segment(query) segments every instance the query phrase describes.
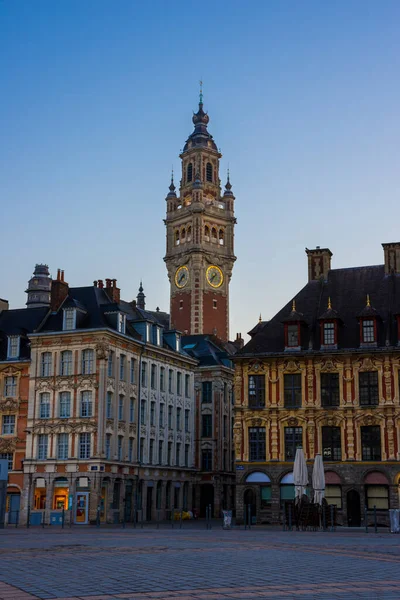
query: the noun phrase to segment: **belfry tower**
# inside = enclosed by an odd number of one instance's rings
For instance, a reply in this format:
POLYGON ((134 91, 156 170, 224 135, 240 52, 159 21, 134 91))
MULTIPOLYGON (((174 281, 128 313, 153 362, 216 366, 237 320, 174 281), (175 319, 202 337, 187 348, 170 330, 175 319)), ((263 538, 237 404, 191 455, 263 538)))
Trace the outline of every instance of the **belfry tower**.
POLYGON ((164 259, 166 263, 170 282, 170 304, 171 328, 177 329, 186 334, 214 334, 226 341, 229 337, 229 285, 235 260, 234 249, 234 226, 236 222, 234 215, 234 197, 228 175, 224 193, 221 195, 219 171, 220 152, 207 128, 209 117, 203 110, 203 98, 200 90, 199 110, 193 116, 194 130, 187 140, 180 156, 182 163, 182 173, 178 197, 172 176, 166 201, 167 205, 166 221, 166 255, 164 259))

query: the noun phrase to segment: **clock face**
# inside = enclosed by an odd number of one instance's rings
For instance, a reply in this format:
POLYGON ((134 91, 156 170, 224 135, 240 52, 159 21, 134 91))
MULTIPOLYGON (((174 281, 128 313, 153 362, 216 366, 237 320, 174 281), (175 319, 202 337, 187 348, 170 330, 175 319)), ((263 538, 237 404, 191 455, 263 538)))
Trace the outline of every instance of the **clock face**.
POLYGON ((184 266, 180 266, 177 270, 175 274, 175 284, 179 289, 184 288, 187 284, 189 280, 189 272, 188 267, 184 266))
POLYGON ((219 267, 212 265, 207 268, 206 275, 206 279, 210 286, 214 288, 218 288, 222 285, 223 281, 223 273, 222 271, 219 267))

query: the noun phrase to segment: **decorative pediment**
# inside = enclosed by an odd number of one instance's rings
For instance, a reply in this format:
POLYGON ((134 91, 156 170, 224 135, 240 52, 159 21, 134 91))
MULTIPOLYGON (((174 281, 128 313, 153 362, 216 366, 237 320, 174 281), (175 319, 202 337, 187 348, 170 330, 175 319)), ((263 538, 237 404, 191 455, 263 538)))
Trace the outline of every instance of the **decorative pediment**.
POLYGON ((345 421, 345 417, 341 415, 336 413, 331 415, 325 413, 320 415, 316 418, 316 420, 320 426, 341 426, 341 424, 345 421))
POLYGON ((36 390, 39 392, 47 391, 51 391, 53 389, 52 380, 49 376, 45 378, 37 378, 36 381, 36 390))
POLYGON ((56 390, 65 389, 69 389, 74 387, 74 376, 72 375, 70 376, 60 376, 56 377, 55 383, 52 387, 56 390))
POLYGON ((372 412, 368 412, 365 414, 360 414, 356 415, 354 419, 360 427, 361 426, 365 426, 380 425, 383 420, 384 420, 384 416, 379 413, 374 412, 370 411, 372 412))
POLYGON ((12 397, 7 397, 5 398, 0 398, 0 412, 13 412, 17 411, 20 403, 20 399, 12 397))
POLYGON ((343 363, 335 361, 332 360, 332 359, 328 359, 323 362, 319 363, 321 372, 335 372, 342 368, 343 368, 343 363))
POLYGON ((22 369, 20 369, 10 365, 6 365, 8 366, 0 367, 0 373, 5 376, 16 376, 22 373, 22 369))
POLYGON ((284 371, 289 372, 296 372, 301 371, 301 366, 299 362, 293 360, 289 360, 284 362, 284 371))
POLYGON ((250 371, 256 373, 264 373, 266 370, 266 366, 264 363, 257 361, 253 361, 249 363, 248 368, 249 373, 250 371))
POLYGON ((76 387, 81 388, 96 388, 98 387, 97 378, 95 374, 90 374, 92 375, 79 375, 77 376, 77 380, 76 387))
POLYGON ((0 438, 0 452, 3 453, 13 453, 15 450, 18 439, 17 437, 14 437, 10 438, 0 438))

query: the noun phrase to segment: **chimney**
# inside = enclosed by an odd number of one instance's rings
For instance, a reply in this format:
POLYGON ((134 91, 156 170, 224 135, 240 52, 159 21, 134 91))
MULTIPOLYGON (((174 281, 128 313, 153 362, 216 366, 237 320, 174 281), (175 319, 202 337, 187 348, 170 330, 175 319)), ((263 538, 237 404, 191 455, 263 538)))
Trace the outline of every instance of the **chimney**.
POLYGON ((98 288, 103 289, 104 285, 103 282, 104 281, 99 279, 98 282, 98 288))
POLYGON ((236 339, 233 343, 235 347, 239 350, 243 348, 244 346, 244 341, 241 335, 241 333, 237 333, 236 335, 236 339))
POLYGON ((106 284, 106 289, 110 289, 111 287, 111 280, 110 278, 106 278, 105 280, 106 284))
POLYGON ((98 283, 97 280, 94 280, 93 282, 93 286, 97 288, 98 283))
POLYGON ((9 308, 9 304, 8 300, 7 300, 0 298, 0 313, 4 310, 8 310, 9 308))
POLYGON ((385 273, 386 275, 394 273, 395 274, 400 274, 400 242, 396 242, 392 243, 381 243, 384 250, 384 261, 385 273))
POLYGON ((119 304, 120 300, 120 288, 117 287, 117 281, 116 279, 112 279, 112 286, 111 291, 113 302, 119 304))
POLYGON ((318 245, 315 249, 309 250, 307 247, 305 250, 308 257, 308 282, 317 281, 322 278, 326 281, 328 277, 328 273, 331 268, 331 262, 332 252, 327 248, 320 248, 318 245))
POLYGON ((52 311, 55 312, 57 311, 65 299, 68 295, 69 289, 68 284, 64 280, 64 271, 59 269, 57 271, 57 279, 52 281, 51 288, 51 299, 50 306, 52 311))

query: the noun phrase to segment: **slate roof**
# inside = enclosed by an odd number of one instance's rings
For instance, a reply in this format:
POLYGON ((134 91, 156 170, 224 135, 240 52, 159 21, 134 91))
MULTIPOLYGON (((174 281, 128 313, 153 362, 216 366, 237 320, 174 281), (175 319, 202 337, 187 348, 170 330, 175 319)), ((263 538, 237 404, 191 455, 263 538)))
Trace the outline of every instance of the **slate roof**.
MULTIPOLYGON (((359 316, 363 316, 369 294, 373 315, 380 315, 377 323, 378 339, 377 348, 398 347, 396 314, 400 314, 400 274, 385 275, 384 265, 370 266, 330 270, 326 281, 311 281, 295 296, 296 308, 302 315, 307 325, 302 325, 301 336, 301 347, 304 352, 320 350, 320 331, 321 323, 318 318, 325 312, 330 296, 332 305, 342 321, 338 327, 338 350, 360 350, 359 327, 359 316)), ((291 311, 292 298, 271 320, 259 328, 251 340, 238 352, 237 356, 260 354, 275 354, 284 353, 284 320, 291 311)), ((285 355, 291 355, 288 350, 285 355)))
POLYGON ((189 356, 198 360, 199 362, 199 367, 216 366, 223 366, 233 369, 234 367, 231 358, 233 353, 231 348, 232 344, 222 342, 215 336, 208 334, 201 334, 197 335, 189 335, 183 336, 181 340, 182 348, 189 356))
POLYGON ((20 343, 20 358, 29 358, 30 354, 29 345, 27 334, 34 332, 39 326, 48 312, 48 307, 40 307, 36 308, 29 308, 6 310, 0 311, 0 361, 7 360, 8 338, 9 335, 17 335, 21 336, 20 343))

